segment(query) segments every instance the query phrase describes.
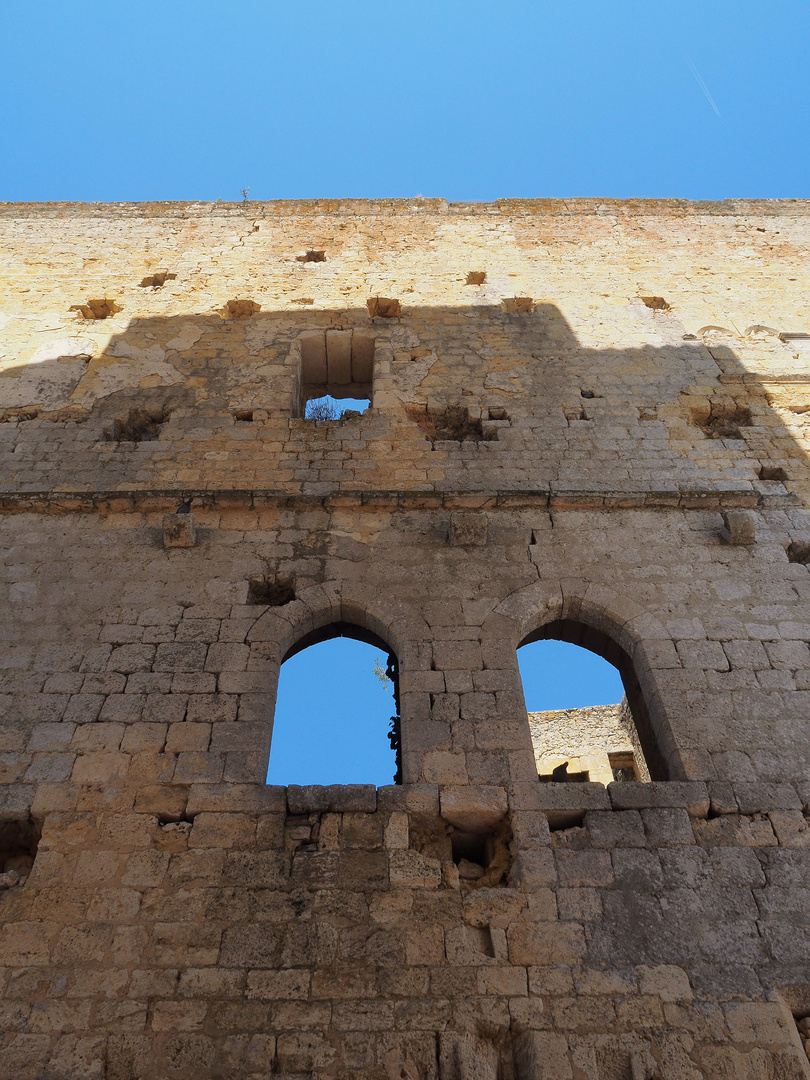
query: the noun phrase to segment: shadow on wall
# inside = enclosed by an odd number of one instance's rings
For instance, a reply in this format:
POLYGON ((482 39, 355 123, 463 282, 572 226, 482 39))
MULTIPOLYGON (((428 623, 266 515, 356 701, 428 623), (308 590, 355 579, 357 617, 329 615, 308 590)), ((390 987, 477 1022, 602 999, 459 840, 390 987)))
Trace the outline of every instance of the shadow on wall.
MULTIPOLYGON (((41 348, 27 365, 7 365, 0 377, 0 417, 14 426, 2 464, 5 490, 153 490, 268 489, 296 493, 317 482, 317 494, 353 486, 384 490, 426 487, 427 465, 441 490, 501 490, 503 465, 516 489, 540 492, 661 491, 696 495, 737 491, 750 500, 788 500, 786 485, 803 492, 808 478, 805 450, 777 404, 787 394, 794 418, 810 413, 808 379, 793 372, 763 379, 747 370, 731 349, 686 339, 671 311, 651 311, 663 345, 618 350, 582 348, 556 306, 538 303, 533 310, 506 311, 494 306, 405 309, 399 317, 370 319, 366 311, 247 312, 244 317, 188 316, 136 319, 111 335, 99 332, 108 320, 80 321, 73 336, 41 348), (297 416, 308 391, 356 383, 369 389, 373 408, 346 421, 309 421, 297 416), (58 430, 59 457, 40 453, 58 430), (346 479, 359 456, 368 467, 346 479), (397 470, 391 468, 391 444, 397 447, 397 470)), ((591 647, 619 667, 653 778, 667 775, 632 668, 609 637, 568 619, 540 632, 591 647)), ((810 549, 793 546, 792 561, 810 562, 810 549)))
MULTIPOLYGON (((364 309, 142 318, 107 333, 108 320, 81 320, 67 326, 65 337, 38 348, 26 365, 6 361, 0 373, 0 421, 18 423, 15 444, 49 437, 45 422, 72 422, 76 425, 60 435, 62 454, 51 483, 81 487, 92 447, 111 488, 180 487, 173 475, 180 460, 198 489, 222 486, 222 468, 199 459, 208 451, 262 451, 248 487, 299 486, 279 468, 279 454, 268 449, 278 435, 309 456, 310 468, 346 468, 352 455, 329 436, 340 422, 364 434, 369 468, 356 478, 358 487, 394 487, 388 453, 374 454, 375 439, 388 445, 395 436, 404 464, 398 485, 423 488, 426 457, 435 468, 439 451, 448 482, 487 489, 501 482, 453 459, 453 449, 482 447, 481 467, 495 463, 501 445, 510 454, 530 453, 533 468, 509 484, 526 489, 696 492, 716 484, 748 488, 752 498, 808 489, 807 459, 798 437, 810 408, 808 379, 796 371, 795 341, 770 337, 768 348, 785 357, 785 370, 764 378, 746 370, 717 328, 706 328, 706 345, 689 337, 669 310, 650 311, 638 301, 662 345, 617 349, 582 348, 558 308, 546 303, 513 313, 491 306, 404 309, 399 318, 371 318, 364 309), (321 422, 316 439, 314 422, 301 419, 306 400, 324 393, 370 398, 373 406, 363 417, 321 422), (130 453, 140 446, 137 480, 130 453), (171 444, 171 470, 161 450, 171 444), (109 446, 99 459, 99 442, 109 446)), ((4 483, 35 485, 35 467, 21 479, 19 460, 4 483)), ((240 463, 229 462, 231 487, 240 463)))

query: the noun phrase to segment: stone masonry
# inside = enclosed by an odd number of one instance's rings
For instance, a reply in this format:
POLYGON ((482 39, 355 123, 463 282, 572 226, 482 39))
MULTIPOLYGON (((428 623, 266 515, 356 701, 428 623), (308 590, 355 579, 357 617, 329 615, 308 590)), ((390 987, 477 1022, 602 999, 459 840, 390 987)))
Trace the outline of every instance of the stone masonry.
POLYGON ((0 611, 0 1080, 807 1080, 810 1030, 810 377, 810 203, 545 201, 463 205, 421 201, 0 206, 0 611), (341 631, 392 653, 398 681, 403 783, 386 787, 266 787, 278 669, 290 651, 341 631), (547 636, 586 645, 618 666, 650 781, 540 783, 515 654, 519 645, 547 636), (338 420, 305 420, 305 400, 322 392, 372 398, 368 411, 338 420))

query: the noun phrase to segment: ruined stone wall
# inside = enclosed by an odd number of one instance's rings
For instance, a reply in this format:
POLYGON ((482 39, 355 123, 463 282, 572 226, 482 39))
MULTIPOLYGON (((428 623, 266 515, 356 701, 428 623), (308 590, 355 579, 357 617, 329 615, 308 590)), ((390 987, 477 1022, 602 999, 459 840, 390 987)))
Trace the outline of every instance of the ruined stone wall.
POLYGON ((0 772, 0 1078, 134 1080, 334 1076, 404 1080, 704 1080, 808 1077, 799 1031, 810 1012, 808 907, 810 614, 805 311, 810 215, 804 203, 505 203, 471 206, 395 203, 4 207, 0 212, 0 527, 3 531, 0 772), (266 788, 278 668, 290 648, 340 622, 384 642, 398 657, 404 784, 389 788, 266 788), (580 642, 619 665, 653 782, 539 784, 515 649, 540 635, 580 642), (313 423, 299 415, 308 385, 362 386, 372 363, 371 408, 361 416, 313 423), (191 518, 174 513, 191 496, 191 518))

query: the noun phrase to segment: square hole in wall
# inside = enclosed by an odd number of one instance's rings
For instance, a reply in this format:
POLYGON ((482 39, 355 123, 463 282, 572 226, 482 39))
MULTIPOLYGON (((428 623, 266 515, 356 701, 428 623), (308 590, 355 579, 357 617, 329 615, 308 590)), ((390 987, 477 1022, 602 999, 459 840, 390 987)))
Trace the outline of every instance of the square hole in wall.
POLYGON ((375 340, 373 335, 354 330, 328 330, 303 335, 301 339, 301 380, 296 414, 306 419, 321 420, 336 420, 349 413, 361 413, 370 407, 373 397, 373 379, 375 340))
POLYGON ((608 758, 612 773, 614 782, 621 782, 634 781, 639 779, 638 771, 636 765, 635 759, 633 754, 629 752, 608 753, 608 758))
POLYGON ((295 600, 295 584, 293 579, 289 577, 281 577, 271 574, 267 574, 248 579, 248 591, 246 603, 250 605, 265 605, 275 607, 285 606, 295 600))

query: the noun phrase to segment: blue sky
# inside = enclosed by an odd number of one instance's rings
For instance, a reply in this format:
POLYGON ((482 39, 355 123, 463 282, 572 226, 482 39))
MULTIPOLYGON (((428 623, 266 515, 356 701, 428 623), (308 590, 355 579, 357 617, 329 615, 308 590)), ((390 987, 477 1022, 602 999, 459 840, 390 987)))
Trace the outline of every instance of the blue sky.
POLYGON ((253 198, 442 196, 453 201, 552 196, 807 197, 810 7, 805 0, 709 0, 508 2, 376 3, 315 0, 305 5, 248 0, 175 0, 161 5, 4 1, 0 44, 0 85, 4 114, 0 159, 0 200, 238 200, 245 186, 253 198))

